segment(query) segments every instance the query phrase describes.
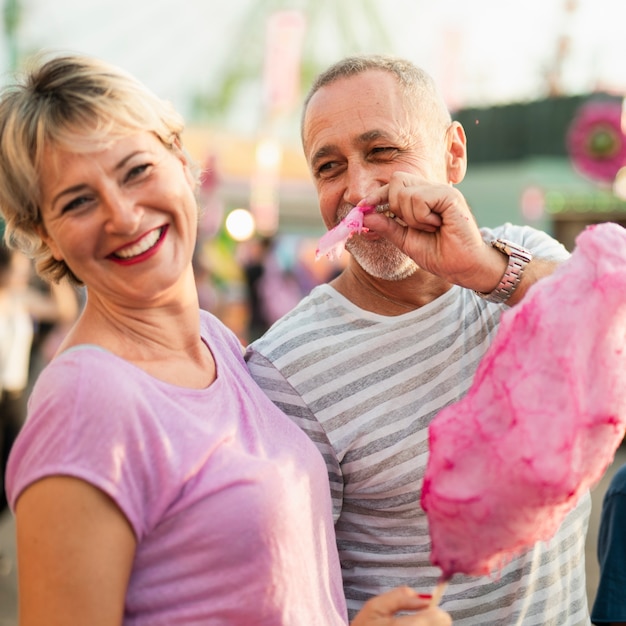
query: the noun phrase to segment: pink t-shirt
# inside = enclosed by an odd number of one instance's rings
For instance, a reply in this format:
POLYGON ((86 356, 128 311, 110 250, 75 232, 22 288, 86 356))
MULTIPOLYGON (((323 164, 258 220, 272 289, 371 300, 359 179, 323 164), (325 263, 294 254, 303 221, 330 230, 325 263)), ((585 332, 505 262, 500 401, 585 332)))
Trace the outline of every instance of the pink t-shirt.
POLYGON ((127 517, 139 542, 127 594, 124 625, 272 625, 342 626, 348 622, 333 529, 328 480, 324 460, 307 436, 275 407, 250 378, 237 339, 212 316, 202 314, 202 336, 211 349, 217 365, 217 380, 205 390, 181 388, 155 379, 142 370, 104 350, 86 345, 62 353, 40 375, 29 404, 29 415, 11 454, 7 475, 9 500, 13 508, 20 493, 32 482, 50 475, 69 475, 83 479, 110 495, 127 517))

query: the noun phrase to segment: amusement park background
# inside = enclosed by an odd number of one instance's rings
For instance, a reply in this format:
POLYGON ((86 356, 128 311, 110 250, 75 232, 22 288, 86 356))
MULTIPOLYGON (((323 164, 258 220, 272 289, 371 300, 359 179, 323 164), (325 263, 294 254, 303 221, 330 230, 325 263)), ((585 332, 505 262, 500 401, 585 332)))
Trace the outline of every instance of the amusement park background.
MULTIPOLYGON (((405 0, 115 0, 0 0, 3 22, 0 37, 0 86, 39 50, 68 50, 93 54, 126 68, 184 114, 187 122, 183 143, 204 169, 196 267, 200 300, 247 343, 317 284, 339 272, 343 261, 313 260, 317 239, 324 231, 299 139, 300 104, 315 74, 335 60, 352 53, 389 53, 407 57, 428 70, 439 84, 454 118, 462 122, 468 135, 469 167, 466 179, 459 187, 468 199, 480 225, 491 226, 508 221, 544 228, 573 250, 576 236, 587 224, 611 220, 626 225, 626 126, 623 102, 626 95, 626 2, 619 0, 405 0)), ((14 625, 15 570, 7 576, 0 575, 0 626, 14 625)), ((595 492, 594 515, 589 539, 590 599, 597 575, 593 545, 604 481, 595 492)), ((0 550, 13 554, 11 521, 0 519, 0 550)), ((46 350, 32 358, 37 367, 46 361, 46 350)))
POLYGON ((434 75, 454 116, 464 124, 469 142, 469 171, 460 188, 469 200, 480 224, 490 226, 507 221, 533 224, 559 237, 570 249, 583 225, 599 220, 626 220, 626 206, 620 196, 618 173, 626 156, 621 125, 622 98, 626 91, 626 41, 622 30, 626 20, 626 7, 621 0, 528 0, 524 3, 490 0, 237 0, 222 2, 204 0, 54 0, 4 0, 4 45, 0 47, 0 84, 39 49, 72 50, 94 54, 127 68, 186 115, 185 140, 188 150, 205 169, 201 198, 203 208, 197 262, 199 284, 204 306, 213 310, 247 342, 315 285, 333 275, 339 267, 313 259, 316 239, 324 230, 299 141, 299 116, 302 97, 317 72, 346 53, 381 52, 407 56, 434 75))

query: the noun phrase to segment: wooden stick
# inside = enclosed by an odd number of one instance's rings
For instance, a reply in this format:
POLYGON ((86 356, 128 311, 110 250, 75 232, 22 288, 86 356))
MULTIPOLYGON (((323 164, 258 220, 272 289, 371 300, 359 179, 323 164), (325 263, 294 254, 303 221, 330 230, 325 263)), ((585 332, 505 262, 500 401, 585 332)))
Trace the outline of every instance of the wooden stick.
POLYGON ((444 593, 448 583, 447 581, 440 581, 435 588, 432 594, 432 597, 430 601, 429 606, 434 607, 438 606, 444 593))

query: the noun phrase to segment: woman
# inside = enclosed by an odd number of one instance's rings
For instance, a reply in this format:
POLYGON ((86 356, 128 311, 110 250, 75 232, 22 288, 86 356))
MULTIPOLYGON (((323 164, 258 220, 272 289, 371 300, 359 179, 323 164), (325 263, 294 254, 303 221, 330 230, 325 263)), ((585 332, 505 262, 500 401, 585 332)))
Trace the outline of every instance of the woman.
MULTIPOLYGON (((179 115, 125 73, 94 59, 73 55, 42 60, 20 84, 5 88, 0 100, 0 201, 8 240, 35 256, 38 273, 52 282, 67 279, 85 286, 87 302, 56 356, 39 377, 30 400, 28 419, 12 451, 7 480, 9 498, 16 516, 21 626, 68 624, 112 625, 127 624, 341 625, 347 622, 330 512, 329 493, 324 462, 306 436, 277 410, 249 378, 236 337, 211 315, 199 309, 192 265, 197 219, 194 170, 181 145, 182 120, 179 115)), ((396 618, 397 610, 426 608, 428 600, 403 587, 371 601, 352 624, 448 624, 448 615, 435 608, 396 618)))

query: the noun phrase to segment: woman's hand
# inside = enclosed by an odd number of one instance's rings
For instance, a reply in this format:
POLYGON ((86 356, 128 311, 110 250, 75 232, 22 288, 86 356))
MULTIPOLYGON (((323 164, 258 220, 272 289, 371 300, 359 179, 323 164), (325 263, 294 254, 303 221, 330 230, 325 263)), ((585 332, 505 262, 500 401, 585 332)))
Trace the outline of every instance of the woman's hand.
POLYGON ((375 597, 367 601, 351 623, 351 626, 449 626, 452 622, 449 614, 438 607, 429 607, 430 597, 419 594, 407 587, 399 587, 388 592, 375 597), (398 611, 416 611, 410 615, 395 616, 398 611))

